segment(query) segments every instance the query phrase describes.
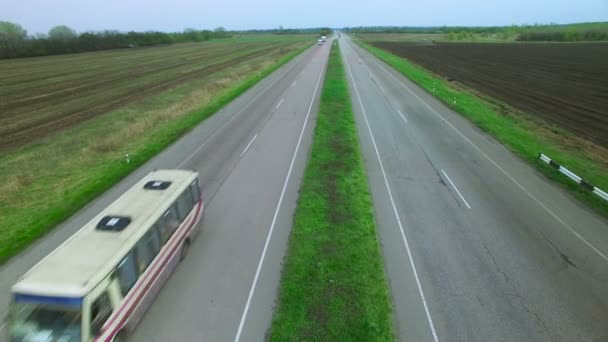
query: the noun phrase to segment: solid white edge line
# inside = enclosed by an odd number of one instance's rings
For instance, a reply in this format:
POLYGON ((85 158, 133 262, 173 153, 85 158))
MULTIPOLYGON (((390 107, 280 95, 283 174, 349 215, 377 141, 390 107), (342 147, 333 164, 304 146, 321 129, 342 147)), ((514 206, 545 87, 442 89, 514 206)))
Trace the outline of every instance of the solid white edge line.
POLYGON ((327 61, 326 61, 321 71, 312 96, 307 114, 304 121, 296 146, 282 189, 275 211, 262 253, 254 277, 249 293, 248 297, 238 328, 234 341, 237 342, 239 341, 248 312, 261 270, 269 244, 277 219, 287 187, 293 168, 301 143, 314 102, 317 91, 321 80, 323 76, 327 61))
POLYGON ((459 130, 433 108, 425 101, 423 100, 400 80, 383 66, 380 62, 376 64, 394 79, 404 88, 431 110, 431 112, 438 117, 460 135, 464 139, 469 143, 482 155, 489 161, 518 187, 532 199, 536 202, 558 222, 590 248, 608 263, 608 257, 584 238, 575 230, 558 216, 543 203, 538 199, 513 177, 507 172, 484 152, 459 130))
POLYGON ((445 171, 442 168, 442 172, 449 182, 456 191, 459 196, 465 204, 469 210, 470 209, 471 209, 470 205, 468 203, 462 195, 459 190, 452 181, 445 171))
MULTIPOLYGON (((250 104, 254 102, 257 98, 264 94, 268 90, 276 83, 284 77, 287 73, 291 71, 291 68, 286 70, 279 76, 268 84, 268 86, 263 89, 259 93, 246 103, 243 106, 239 111, 230 118, 230 120, 225 123, 218 129, 205 141, 186 158, 183 162, 179 164, 177 168, 180 169, 188 162, 209 142, 215 138, 215 136, 222 132, 226 127, 242 113, 247 109, 250 104)), ((294 63, 293 68, 298 63, 294 63)), ((303 72, 304 70, 300 71, 303 72)))
POLYGON ((257 134, 256 134, 249 143, 243 151, 240 156, 243 157, 251 146, 257 137, 257 134))
POLYGON ((284 100, 284 98, 282 98, 278 103, 273 110, 273 112, 275 111, 280 107, 284 100))
POLYGON ((395 217, 397 221, 410 263, 424 308, 429 326, 435 342, 439 341, 434 325, 421 284, 409 245, 396 205, 393 198, 392 193, 381 159, 365 110, 355 81, 348 61, 344 64, 346 64, 362 111, 371 139, 381 170, 395 217))
POLYGON ((398 109, 397 111, 405 122, 406 123, 408 123, 408 121, 402 112, 398 109))

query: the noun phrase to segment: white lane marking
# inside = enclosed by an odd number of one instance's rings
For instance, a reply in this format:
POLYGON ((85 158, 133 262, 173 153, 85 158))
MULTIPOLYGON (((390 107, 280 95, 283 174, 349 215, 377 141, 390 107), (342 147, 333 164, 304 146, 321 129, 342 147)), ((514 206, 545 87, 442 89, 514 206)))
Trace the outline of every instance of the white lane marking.
POLYGON ((382 93, 386 93, 384 89, 380 84, 380 82, 376 80, 376 79, 372 74, 370 70, 369 70, 365 64, 361 63, 360 64, 366 71, 372 80, 379 88, 382 92, 382 93))
POLYGON ((380 82, 374 77, 372 73, 366 65, 362 63, 359 64, 367 71, 367 72, 370 77, 373 81, 378 87, 381 91, 383 95, 390 107, 391 107, 396 111, 397 111, 407 125, 408 121, 404 114, 390 101, 385 90, 384 89, 380 84, 380 82))
POLYGON ((294 87, 296 85, 297 81, 294 81, 291 86, 292 87, 294 87))
POLYGON ((397 111, 405 122, 406 123, 408 123, 408 121, 404 115, 400 110, 397 110, 397 111))
MULTIPOLYGON (((378 86, 382 93, 386 94, 385 90, 384 89, 380 84, 379 82, 375 82, 377 86, 378 86)), ((374 79, 371 75, 370 73, 370 79, 371 77, 373 81, 374 79)))
POLYGON ((552 211, 542 202, 531 193, 521 184, 505 170, 492 159, 459 130, 427 103, 423 100, 400 80, 384 67, 381 63, 377 62, 378 65, 388 74, 393 78, 404 88, 418 99, 438 117, 460 135, 464 139, 469 143, 482 155, 489 161, 527 195, 536 202, 557 221, 596 253, 603 259, 608 262, 608 257, 584 238, 575 230, 552 211))
POLYGON ((360 106, 364 115, 364 117, 371 139, 382 173, 392 207, 394 215, 396 218, 407 253, 415 278, 421 300, 423 304, 427 319, 429 325, 435 342, 439 342, 437 335, 430 313, 424 293, 421 284, 406 235, 395 203, 393 197, 392 193, 380 156, 366 113, 355 81, 350 67, 349 63, 346 63, 360 106))
POLYGON ((455 185, 445 171, 442 168, 442 172, 449 182, 456 191, 459 196, 463 202, 464 202, 468 209, 471 209, 470 205, 468 203, 462 195, 458 188, 455 185))
MULTIPOLYGON (((267 87, 262 90, 255 96, 245 104, 243 106, 239 111, 230 118, 230 120, 225 123, 218 129, 205 141, 194 150, 183 162, 179 164, 177 168, 180 169, 189 161, 208 143, 214 139, 216 135, 220 134, 224 129, 242 113, 247 109, 249 105, 262 95, 268 90, 276 83, 284 77, 292 69, 287 69, 284 73, 271 82, 267 87)), ((294 63, 292 67, 293 69, 299 63, 294 63)))
POLYGON ((257 137, 257 134, 256 134, 249 143, 243 151, 240 156, 243 157, 246 153, 257 137))
POLYGON ((284 100, 284 98, 282 98, 278 103, 273 110, 273 112, 277 110, 283 102, 284 100))
POLYGON ((287 187, 293 168, 309 118, 318 88, 328 61, 326 61, 321 71, 312 96, 306 117, 303 124, 296 146, 283 186, 274 214, 266 240, 249 293, 247 301, 242 315, 234 341, 237 342, 239 341, 248 312, 261 270, 269 244, 278 216, 287 187))

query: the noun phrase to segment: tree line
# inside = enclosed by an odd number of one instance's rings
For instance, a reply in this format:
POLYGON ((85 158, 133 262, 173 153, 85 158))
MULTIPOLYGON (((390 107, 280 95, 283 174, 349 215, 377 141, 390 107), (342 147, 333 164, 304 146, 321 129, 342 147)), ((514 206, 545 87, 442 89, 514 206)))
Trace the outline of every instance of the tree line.
POLYGON ((200 30, 189 28, 181 32, 169 33, 155 31, 141 32, 123 32, 115 30, 108 30, 96 32, 85 32, 79 33, 64 25, 56 26, 50 29, 47 34, 28 35, 26 30, 19 24, 0 20, 0 59, 51 55, 123 48, 169 44, 184 42, 200 42, 213 39, 228 38, 242 34, 258 33, 275 34, 285 34, 320 33, 327 36, 332 30, 328 28, 316 28, 286 29, 281 26, 275 29, 237 31, 228 31, 223 27, 219 27, 213 30, 200 30))
POLYGON ((389 26, 356 27, 346 28, 346 32, 367 33, 440 33, 447 34, 448 40, 474 40, 477 36, 488 37, 494 37, 505 40, 509 40, 514 39, 520 41, 561 41, 565 42, 580 41, 603 41, 608 40, 608 23, 604 22, 596 23, 582 23, 574 24, 522 25, 479 27, 449 26, 423 27, 389 26))
POLYGON ((49 55, 134 47, 168 44, 183 42, 200 42, 212 39, 233 37, 234 32, 227 31, 224 27, 219 27, 212 31, 206 30, 186 29, 182 32, 168 33, 154 31, 142 32, 122 32, 114 30, 108 30, 97 32, 88 32, 78 33, 69 27, 62 25, 51 28, 47 34, 28 35, 26 30, 19 24, 0 20, 0 59, 49 55))
POLYGON ((589 29, 590 30, 578 31, 574 31, 570 30, 566 31, 550 31, 528 32, 524 32, 519 34, 516 39, 519 41, 551 41, 566 42, 589 41, 604 41, 608 40, 608 31, 595 30, 589 29))

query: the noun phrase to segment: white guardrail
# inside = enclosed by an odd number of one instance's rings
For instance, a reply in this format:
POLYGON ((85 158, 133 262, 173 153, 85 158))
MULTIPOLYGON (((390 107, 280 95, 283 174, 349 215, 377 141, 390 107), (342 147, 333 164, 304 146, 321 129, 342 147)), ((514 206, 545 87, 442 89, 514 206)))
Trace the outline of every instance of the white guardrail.
POLYGON ((608 201, 608 193, 598 188, 587 182, 577 175, 566 168, 560 165, 555 162, 550 158, 540 152, 539 157, 540 159, 550 165, 561 173, 565 175, 579 184, 584 188, 592 192, 603 199, 608 201))

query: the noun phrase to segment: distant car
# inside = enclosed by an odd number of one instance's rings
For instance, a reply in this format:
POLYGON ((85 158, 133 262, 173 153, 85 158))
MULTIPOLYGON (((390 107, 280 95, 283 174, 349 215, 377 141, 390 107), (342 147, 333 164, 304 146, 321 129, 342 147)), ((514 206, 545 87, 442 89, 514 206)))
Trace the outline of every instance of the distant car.
POLYGON ((320 38, 317 42, 317 45, 322 45, 323 44, 323 40, 321 39, 320 38))
POLYGON ((326 36, 322 36, 321 39, 324 43, 325 42, 327 38, 326 36))

